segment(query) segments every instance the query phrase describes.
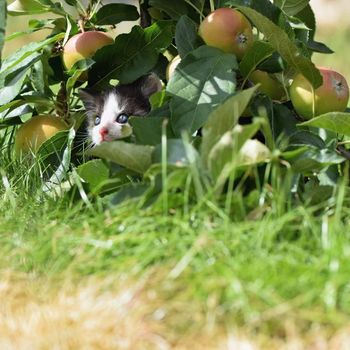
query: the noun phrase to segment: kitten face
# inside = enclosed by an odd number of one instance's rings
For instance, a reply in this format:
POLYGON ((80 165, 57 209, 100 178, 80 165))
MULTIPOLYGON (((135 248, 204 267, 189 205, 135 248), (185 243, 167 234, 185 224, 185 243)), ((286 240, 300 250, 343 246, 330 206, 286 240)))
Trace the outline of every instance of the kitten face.
POLYGON ((161 89, 161 83, 158 77, 154 74, 149 75, 141 78, 131 84, 119 85, 109 90, 104 91, 100 93, 92 93, 85 90, 80 90, 79 93, 87 112, 88 120, 88 130, 90 138, 96 146, 104 142, 112 141, 129 136, 132 132, 132 128, 128 122, 129 117, 134 116, 145 116, 150 111, 151 107, 149 101, 150 96, 161 89))

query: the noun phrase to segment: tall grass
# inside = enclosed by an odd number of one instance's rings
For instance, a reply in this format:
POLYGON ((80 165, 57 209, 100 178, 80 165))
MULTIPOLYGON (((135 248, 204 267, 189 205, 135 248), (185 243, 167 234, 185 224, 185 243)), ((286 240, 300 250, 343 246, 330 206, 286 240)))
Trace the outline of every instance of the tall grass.
POLYGON ((229 212, 225 210, 226 197, 215 201, 210 192, 204 193, 201 201, 185 200, 183 193, 169 193, 165 198, 161 196, 150 207, 140 208, 139 199, 126 201, 116 206, 109 204, 108 198, 91 199, 91 207, 71 197, 47 198, 40 191, 40 185, 32 174, 15 162, 2 163, 2 172, 0 212, 0 269, 2 276, 25 276, 24 282, 39 293, 30 292, 22 298, 17 295, 24 283, 9 277, 5 289, 12 288, 14 294, 6 303, 7 312, 0 311, 0 323, 7 332, 0 333, 0 344, 11 344, 19 349, 47 343, 61 344, 59 348, 82 348, 96 342, 102 348, 110 348, 116 339, 127 342, 130 349, 145 348, 189 348, 189 343, 195 338, 204 349, 216 349, 221 341, 228 348, 229 339, 248 339, 267 348, 280 348, 292 338, 305 345, 318 340, 330 347, 337 337, 337 332, 347 327, 350 308, 349 280, 349 223, 345 182, 340 182, 337 194, 329 201, 307 205, 293 203, 287 194, 288 184, 275 169, 271 168, 272 182, 267 175, 249 200, 243 200, 243 189, 231 192, 232 204, 229 212), (17 343, 10 332, 8 315, 25 342, 17 343), (131 293, 130 304, 118 304, 122 293, 131 293), (96 331, 96 337, 86 336, 89 323, 96 331), (69 323, 73 326, 66 342, 62 340, 69 323), (212 344, 205 334, 211 334, 218 344, 212 344), (92 278, 93 282, 91 286, 84 283, 92 278), (115 313, 122 313, 122 323, 115 313), (35 322, 29 321, 31 316, 36 315, 35 322), (130 333, 134 323, 138 326, 130 333))

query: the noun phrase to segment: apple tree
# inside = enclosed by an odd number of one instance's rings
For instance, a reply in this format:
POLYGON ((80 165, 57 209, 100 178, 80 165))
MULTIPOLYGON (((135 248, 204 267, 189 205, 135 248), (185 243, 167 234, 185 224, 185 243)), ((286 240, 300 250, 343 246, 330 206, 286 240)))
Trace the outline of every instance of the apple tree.
MULTIPOLYGON (((308 0, 209 0, 145 0, 126 5, 112 1, 103 5, 98 1, 67 0, 61 3, 48 0, 17 0, 7 7, 9 17, 46 12, 46 19, 29 21, 28 30, 9 35, 6 40, 50 28, 50 34, 40 41, 28 43, 2 61, 0 76, 0 134, 4 152, 11 159, 31 162, 36 159, 46 170, 43 180, 49 189, 67 182, 69 190, 81 185, 93 196, 106 196, 116 203, 124 197, 144 195, 146 204, 165 191, 175 193, 187 188, 199 199, 208 191, 218 198, 229 190, 244 184, 248 195, 257 189, 262 176, 272 183, 272 168, 289 181, 286 195, 297 198, 308 198, 316 193, 330 193, 319 189, 334 188, 344 172, 349 154, 346 146, 350 131, 350 115, 346 108, 350 94, 345 78, 336 72, 321 70, 312 61, 313 53, 333 54, 332 50, 325 44, 315 41, 316 20, 308 0), (151 97, 152 109, 147 116, 130 118, 133 136, 90 148, 84 127, 85 113, 77 91, 83 87, 103 90, 114 84, 130 83, 150 72, 155 72, 163 82, 163 90, 151 97), (66 125, 41 138, 38 146, 28 152, 15 152, 16 136, 25 134, 29 141, 38 134, 42 124, 22 130, 33 119, 39 116, 60 121, 66 125), (137 21, 129 32, 120 34, 115 27, 126 21, 137 21)), ((0 50, 3 45, 6 11, 0 11, 0 50)), ((5 2, 0 0, 0 7, 5 8, 5 2)))

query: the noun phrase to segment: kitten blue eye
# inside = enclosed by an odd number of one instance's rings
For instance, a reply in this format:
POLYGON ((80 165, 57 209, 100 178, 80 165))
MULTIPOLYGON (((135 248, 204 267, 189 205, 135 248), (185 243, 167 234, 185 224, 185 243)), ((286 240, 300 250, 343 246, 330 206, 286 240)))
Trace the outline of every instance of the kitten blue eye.
POLYGON ((127 117, 129 116, 125 114, 121 114, 116 118, 116 122, 120 123, 118 124, 123 124, 127 123, 129 117, 127 117))
POLYGON ((101 120, 102 119, 98 116, 97 115, 94 121, 94 125, 96 126, 100 124, 101 120))

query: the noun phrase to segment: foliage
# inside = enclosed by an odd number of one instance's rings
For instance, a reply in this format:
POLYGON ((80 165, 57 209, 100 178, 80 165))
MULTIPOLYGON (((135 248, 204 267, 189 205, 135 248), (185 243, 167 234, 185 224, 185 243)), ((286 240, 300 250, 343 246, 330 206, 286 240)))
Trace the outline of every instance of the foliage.
MULTIPOLYGON (((329 200, 330 191, 321 191, 325 185, 334 189, 346 170, 348 126, 349 113, 329 113, 303 123, 288 100, 288 87, 294 74, 302 72, 315 89, 322 84, 322 77, 312 61, 313 52, 332 53, 326 45, 313 41, 316 28, 314 15, 308 1, 228 0, 207 1, 203 0, 182 1, 142 1, 139 7, 121 4, 100 5, 92 0, 85 9, 76 1, 56 2, 37 0, 33 9, 27 8, 14 12, 13 5, 9 13, 19 15, 41 12, 54 13, 56 18, 31 21, 27 32, 17 33, 8 39, 51 27, 51 35, 39 42, 31 42, 3 60, 0 75, 0 126, 3 164, 17 162, 12 151, 14 132, 22 122, 38 114, 56 115, 70 123, 72 130, 59 136, 59 150, 55 140, 48 140, 36 155, 29 155, 26 160, 30 164, 35 156, 44 172, 40 186, 47 194, 63 196, 71 201, 73 192, 82 195, 81 189, 87 192, 86 198, 103 197, 106 203, 116 203, 131 196, 142 197, 145 207, 160 197, 164 202, 164 208, 168 211, 167 196, 183 191, 192 205, 206 197, 231 214, 233 196, 239 194, 246 198, 258 191, 260 198, 259 205, 276 200, 278 191, 283 190, 284 205, 278 207, 282 212, 308 198, 311 183, 314 192, 318 190, 325 195, 320 200, 329 200), (128 83, 151 71, 156 71, 164 79, 167 62, 179 54, 182 59, 169 81, 165 81, 163 92, 152 98, 153 109, 147 117, 130 119, 135 133, 129 139, 103 144, 85 152, 80 137, 83 121, 83 107, 76 92, 82 87, 102 89, 115 82, 128 83), (254 26, 255 44, 239 62, 234 55, 206 45, 197 34, 198 25, 211 10, 222 6, 235 8, 246 16, 254 26), (90 58, 79 62, 66 72, 61 60, 64 44, 83 27, 87 30, 100 30, 110 32, 119 22, 141 19, 143 26, 135 25, 129 33, 118 35, 113 44, 103 47, 90 58), (275 74, 286 90, 286 100, 274 101, 259 92, 249 80, 249 74, 256 69, 275 74), (80 12, 79 19, 72 16, 68 10, 72 5, 80 12), (88 82, 79 81, 82 72, 88 73, 88 82), (93 156, 104 160, 89 162, 93 156), (57 192, 57 187, 65 190, 57 192)), ((0 19, 0 32, 5 22, 0 19)))

